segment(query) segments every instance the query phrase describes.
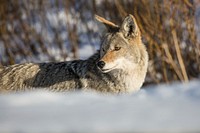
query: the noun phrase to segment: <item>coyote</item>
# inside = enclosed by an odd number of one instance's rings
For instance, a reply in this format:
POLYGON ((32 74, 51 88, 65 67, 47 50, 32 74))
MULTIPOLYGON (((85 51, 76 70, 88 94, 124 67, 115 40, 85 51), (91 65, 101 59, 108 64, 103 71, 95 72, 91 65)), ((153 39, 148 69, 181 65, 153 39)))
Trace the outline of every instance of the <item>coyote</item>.
POLYGON ((107 93, 129 93, 138 91, 142 85, 144 81, 146 74, 148 63, 148 56, 145 45, 142 42, 141 37, 141 33, 134 17, 129 14, 125 18, 120 26, 117 25, 101 17, 96 15, 97 20, 105 25, 108 31, 103 35, 101 42, 100 50, 95 54, 86 60, 78 60, 62 62, 42 63, 29 63, 12 65, 7 67, 0 67, 0 92, 2 93, 23 91, 30 90, 41 89, 45 89, 57 92, 70 91, 79 89, 84 90, 94 90, 98 92, 107 93))

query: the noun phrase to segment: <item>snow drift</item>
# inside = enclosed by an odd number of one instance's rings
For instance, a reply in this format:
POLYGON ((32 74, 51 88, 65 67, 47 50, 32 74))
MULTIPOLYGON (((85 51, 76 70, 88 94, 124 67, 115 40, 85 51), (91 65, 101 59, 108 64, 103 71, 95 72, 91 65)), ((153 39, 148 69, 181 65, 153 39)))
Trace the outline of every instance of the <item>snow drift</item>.
POLYGON ((199 127, 200 120, 200 81, 192 81, 191 83, 185 84, 176 83, 172 85, 163 85, 144 88, 135 94, 129 95, 103 95, 92 92, 80 92, 56 93, 41 91, 26 93, 4 95, 0 95, 0 132, 7 132, 11 133, 16 132, 24 133, 47 132, 54 132, 58 133, 67 132, 200 132, 200 125, 199 127))

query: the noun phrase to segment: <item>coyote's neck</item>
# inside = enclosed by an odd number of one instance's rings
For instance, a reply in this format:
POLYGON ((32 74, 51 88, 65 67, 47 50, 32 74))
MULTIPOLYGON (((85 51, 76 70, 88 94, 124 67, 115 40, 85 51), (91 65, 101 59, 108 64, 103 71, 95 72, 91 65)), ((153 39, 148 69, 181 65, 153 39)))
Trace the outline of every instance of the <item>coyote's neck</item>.
POLYGON ((139 62, 135 67, 131 67, 124 70, 122 70, 118 73, 113 73, 117 80, 118 84, 122 86, 124 85, 124 88, 120 88, 122 89, 122 91, 130 93, 128 92, 135 92, 139 90, 143 83, 145 79, 146 74, 148 65, 148 55, 146 51, 143 51, 141 55, 140 61, 139 62))
POLYGON ((133 70, 130 69, 129 73, 128 71, 121 71, 118 73, 113 75, 116 77, 116 83, 120 90, 120 92, 125 93, 135 92, 139 90, 142 85, 143 84, 146 73, 145 71, 145 73, 140 70, 137 69, 137 68, 133 70))

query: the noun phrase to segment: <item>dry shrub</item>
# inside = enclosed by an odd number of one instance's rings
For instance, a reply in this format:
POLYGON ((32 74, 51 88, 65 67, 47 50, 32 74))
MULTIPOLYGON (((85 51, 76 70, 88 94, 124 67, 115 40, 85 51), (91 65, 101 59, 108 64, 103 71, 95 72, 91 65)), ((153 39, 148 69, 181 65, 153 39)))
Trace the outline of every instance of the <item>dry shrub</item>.
POLYGON ((4 54, 0 53, 0 63, 4 65, 14 64, 21 62, 15 58, 20 57, 25 58, 35 56, 42 54, 46 56, 49 61, 62 60, 66 60, 68 57, 73 58, 78 58, 78 49, 84 44, 83 39, 87 38, 86 43, 95 47, 95 43, 99 42, 97 35, 100 34, 90 25, 89 21, 94 21, 94 14, 97 14, 111 20, 116 23, 120 23, 124 16, 130 13, 136 17, 143 36, 143 41, 147 47, 150 59, 148 73, 146 80, 146 84, 153 83, 168 82, 180 80, 180 81, 185 82, 198 77, 200 73, 200 44, 196 37, 198 32, 195 28, 195 14, 196 8, 193 0, 176 1, 176 0, 167 1, 161 0, 131 0, 126 0, 122 1, 114 0, 93 0, 89 1, 85 0, 76 1, 76 0, 67 1, 61 0, 47 1, 33 0, 25 1, 0 0, 0 14, 1 18, 0 31, 0 45, 3 45, 4 50, 4 54), (64 27, 62 26, 55 27, 49 26, 46 15, 50 10, 56 10, 57 14, 60 10, 64 10, 66 15, 73 16, 73 22, 69 17, 66 21, 64 27), (53 41, 49 43, 48 39, 44 39, 43 34, 35 30, 32 25, 35 21, 39 21, 44 29, 47 28, 52 31, 53 41), (57 59, 49 50, 49 47, 57 48, 59 52, 56 56, 62 57, 57 59), (67 40, 63 40, 60 33, 64 30, 66 32, 67 40), (22 14, 25 13, 27 17, 24 19, 22 14), (86 32, 80 32, 82 27, 86 32))

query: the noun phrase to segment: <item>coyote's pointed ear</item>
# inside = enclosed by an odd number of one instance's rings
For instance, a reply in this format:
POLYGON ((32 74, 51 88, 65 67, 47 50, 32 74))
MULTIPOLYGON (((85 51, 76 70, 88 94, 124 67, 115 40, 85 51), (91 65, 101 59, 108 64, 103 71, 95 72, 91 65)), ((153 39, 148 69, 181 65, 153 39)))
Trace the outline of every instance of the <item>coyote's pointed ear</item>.
POLYGON ((95 15, 96 20, 97 20, 105 25, 108 31, 110 32, 119 30, 119 26, 101 17, 97 15, 95 15))
POLYGON ((125 18, 120 28, 120 31, 125 35, 123 36, 127 38, 131 37, 135 37, 139 35, 140 33, 138 26, 134 17, 130 14, 126 17, 125 18))

